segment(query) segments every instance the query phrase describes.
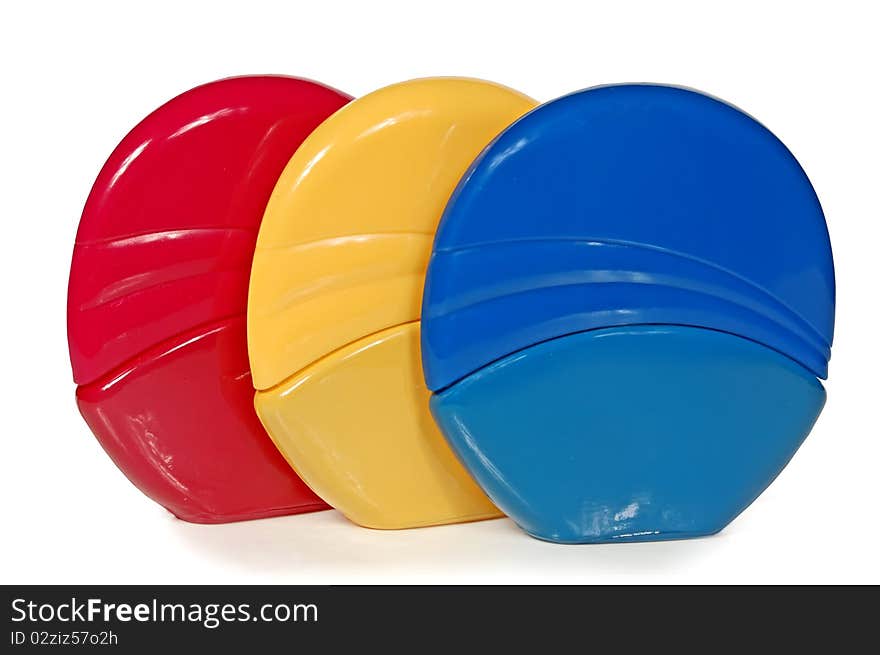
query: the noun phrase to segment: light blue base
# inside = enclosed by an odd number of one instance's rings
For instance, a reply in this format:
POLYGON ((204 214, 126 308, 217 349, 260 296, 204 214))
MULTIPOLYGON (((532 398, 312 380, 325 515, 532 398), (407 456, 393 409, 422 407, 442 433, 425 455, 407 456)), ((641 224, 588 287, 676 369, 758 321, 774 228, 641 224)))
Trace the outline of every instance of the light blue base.
POLYGON ((825 402, 825 388, 805 368, 777 352, 740 337, 707 329, 671 326, 636 326, 584 332, 544 342, 489 365, 431 398, 432 411, 454 452, 494 502, 528 533, 540 539, 565 543, 660 540, 701 536, 718 532, 744 510, 777 476, 810 431, 825 402))

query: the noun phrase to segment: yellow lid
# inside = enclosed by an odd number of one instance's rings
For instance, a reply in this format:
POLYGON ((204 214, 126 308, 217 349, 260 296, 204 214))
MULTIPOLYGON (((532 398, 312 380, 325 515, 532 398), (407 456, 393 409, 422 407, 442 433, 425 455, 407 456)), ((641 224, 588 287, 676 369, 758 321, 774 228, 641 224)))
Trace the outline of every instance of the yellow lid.
POLYGON ((460 78, 432 78, 406 82, 381 89, 348 104, 320 125, 300 146, 279 179, 267 207, 260 230, 251 275, 248 306, 248 343, 255 388, 264 389, 277 385, 324 356, 363 337, 419 318, 423 281, 436 225, 456 184, 474 158, 503 129, 538 103, 517 92, 490 82, 460 78))

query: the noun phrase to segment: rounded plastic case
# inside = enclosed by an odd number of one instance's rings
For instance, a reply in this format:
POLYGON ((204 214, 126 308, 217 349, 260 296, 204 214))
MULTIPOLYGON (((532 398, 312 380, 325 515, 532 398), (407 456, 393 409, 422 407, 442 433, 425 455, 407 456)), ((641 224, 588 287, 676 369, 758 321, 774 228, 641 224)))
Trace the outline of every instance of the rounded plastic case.
POLYGON ((246 345, 245 305, 250 266, 259 223, 275 181, 297 146, 323 120, 351 98, 317 83, 294 78, 265 76, 232 78, 200 86, 169 101, 137 125, 116 148, 101 171, 88 198, 78 230, 71 269, 68 300, 68 336, 79 410, 107 453, 137 488, 181 519, 198 522, 226 522, 327 508, 295 474, 268 439, 254 411, 246 345))
POLYGON ((513 90, 483 81, 445 78, 416 80, 381 89, 349 104, 315 130, 291 159, 274 190, 260 230, 251 277, 248 310, 248 341, 258 414, 279 449, 313 490, 355 523, 374 528, 405 528, 497 517, 499 513, 456 460, 431 419, 419 356, 419 315, 424 276, 434 231, 449 195, 473 158, 504 128, 536 104, 513 90))
POLYGON ((821 411, 826 395, 818 379, 826 377, 834 320, 833 265, 824 216, 808 179, 788 149, 762 125, 730 105, 691 90, 652 85, 623 85, 589 89, 545 104, 506 129, 475 161, 451 197, 437 232, 427 276, 422 317, 422 355, 433 413, 451 446, 495 503, 533 536, 561 542, 662 539, 710 534, 723 528, 763 491, 795 452, 821 411))

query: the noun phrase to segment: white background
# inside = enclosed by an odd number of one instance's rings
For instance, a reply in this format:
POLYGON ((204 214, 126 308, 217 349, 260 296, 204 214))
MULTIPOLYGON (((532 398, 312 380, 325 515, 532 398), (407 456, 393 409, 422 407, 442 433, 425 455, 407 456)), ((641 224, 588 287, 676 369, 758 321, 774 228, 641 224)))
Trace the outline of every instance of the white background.
POLYGON ((239 2, 168 3, 4 2, 0 11, 0 191, 2 291, 2 394, 0 577, 1 583, 468 582, 880 582, 880 554, 878 327, 880 240, 878 21, 869 2, 619 2, 351 2, 239 2), (175 520, 132 487, 106 457, 76 411, 65 336, 66 282, 75 230, 86 195, 103 161, 127 130, 163 101, 205 80, 245 73, 285 73, 316 79, 356 95, 411 77, 461 74, 495 80, 544 100, 600 82, 651 81, 693 86, 733 102, 770 127, 792 150, 808 173, 826 210, 835 257, 838 286, 838 316, 826 408, 811 436, 778 480, 748 511, 717 537, 681 542, 599 546, 556 546, 529 539, 506 520, 396 533, 359 529, 334 512, 221 526, 195 526, 175 520))

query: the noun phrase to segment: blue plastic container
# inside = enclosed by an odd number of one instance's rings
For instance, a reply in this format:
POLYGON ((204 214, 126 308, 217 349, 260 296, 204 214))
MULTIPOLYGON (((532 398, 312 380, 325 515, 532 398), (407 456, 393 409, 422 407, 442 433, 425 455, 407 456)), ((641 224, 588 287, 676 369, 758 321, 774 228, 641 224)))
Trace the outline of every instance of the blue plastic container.
POLYGON ((794 454, 821 411, 833 330, 835 277, 824 215, 806 175, 786 147, 754 119, 715 98, 684 89, 649 85, 624 85, 589 89, 543 105, 507 129, 474 162, 450 200, 437 233, 426 282, 422 321, 422 353, 433 413, 453 449, 496 504, 534 537, 564 542, 661 539, 703 535, 719 531, 760 494, 794 454))

